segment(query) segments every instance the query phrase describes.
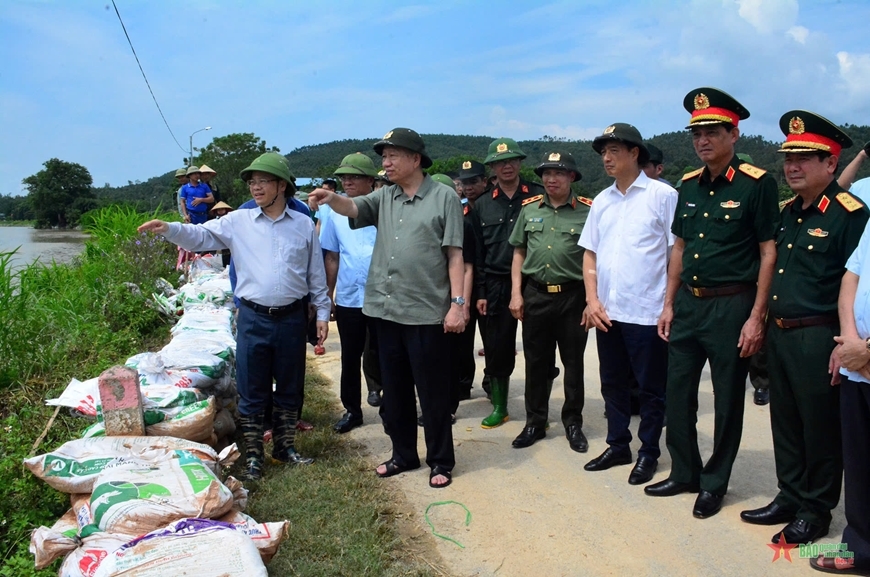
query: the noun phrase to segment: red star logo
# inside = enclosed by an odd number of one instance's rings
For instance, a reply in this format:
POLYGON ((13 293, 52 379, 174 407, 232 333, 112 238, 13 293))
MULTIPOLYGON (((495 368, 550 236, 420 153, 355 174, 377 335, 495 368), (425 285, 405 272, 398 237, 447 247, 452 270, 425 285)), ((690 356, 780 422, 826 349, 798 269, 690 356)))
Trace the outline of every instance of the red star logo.
POLYGON ((790 562, 792 562, 791 554, 791 550, 797 547, 797 544, 790 544, 785 540, 784 533, 780 533, 780 537, 779 544, 767 544, 767 546, 774 550, 774 555, 772 561, 772 563, 783 557, 790 562))

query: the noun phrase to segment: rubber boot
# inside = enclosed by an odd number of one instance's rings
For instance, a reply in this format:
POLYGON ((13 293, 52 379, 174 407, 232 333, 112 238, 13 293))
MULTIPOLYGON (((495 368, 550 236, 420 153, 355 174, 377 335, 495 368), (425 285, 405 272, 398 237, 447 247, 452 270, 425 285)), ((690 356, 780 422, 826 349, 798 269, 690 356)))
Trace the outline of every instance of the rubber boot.
POLYGON ((313 463, 313 459, 307 459, 298 454, 295 449, 295 441, 297 417, 297 411, 273 407, 273 443, 272 458, 282 463, 305 464, 313 463))
POLYGON ((258 480, 262 477, 262 473, 264 461, 264 447, 263 442, 264 420, 264 413, 245 416, 240 416, 240 426, 245 442, 246 468, 243 476, 243 480, 254 481, 258 480))
POLYGON ((491 414, 482 420, 481 427, 487 429, 498 427, 509 420, 507 405, 509 385, 509 379, 490 376, 490 382, 492 397, 493 410, 491 414))

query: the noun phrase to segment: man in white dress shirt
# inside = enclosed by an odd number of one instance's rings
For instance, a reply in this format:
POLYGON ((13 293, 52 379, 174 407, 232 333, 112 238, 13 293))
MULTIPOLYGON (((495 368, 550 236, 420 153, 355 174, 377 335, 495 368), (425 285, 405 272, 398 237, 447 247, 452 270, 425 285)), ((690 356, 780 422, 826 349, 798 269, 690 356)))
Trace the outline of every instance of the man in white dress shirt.
POLYGON ((587 328, 596 327, 601 386, 608 422, 607 449, 584 467, 587 471, 597 471, 632 463, 629 426, 631 413, 630 373, 635 373, 639 384, 641 422, 637 433, 641 443, 637 461, 629 476, 629 483, 635 485, 649 482, 655 473, 660 452, 659 442, 663 426, 667 365, 667 343, 658 336, 656 324, 663 307, 667 277, 667 264, 674 237, 670 231, 677 202, 677 192, 665 183, 650 178, 641 170, 648 160, 649 154, 637 129, 630 124, 616 123, 605 129, 604 133, 593 141, 593 149, 601 155, 605 170, 616 181, 595 198, 579 243, 585 250, 583 268, 587 305, 587 328))
POLYGON ((246 446, 246 479, 255 480, 261 478, 264 461, 263 432, 265 410, 270 398, 273 405, 273 459, 294 464, 309 464, 313 460, 300 456, 295 449, 295 428, 302 397, 302 385, 304 380, 307 318, 303 298, 309 294, 317 310, 318 344, 326 339, 331 305, 328 297, 321 248, 311 219, 287 206, 285 196, 294 192, 293 178, 284 157, 274 152, 261 155, 240 174, 248 185, 258 208, 234 211, 222 218, 197 225, 190 225, 152 220, 139 227, 139 232, 153 232, 188 250, 197 251, 230 248, 238 277, 235 292, 241 303, 237 323, 237 341, 236 362, 240 420, 246 446))

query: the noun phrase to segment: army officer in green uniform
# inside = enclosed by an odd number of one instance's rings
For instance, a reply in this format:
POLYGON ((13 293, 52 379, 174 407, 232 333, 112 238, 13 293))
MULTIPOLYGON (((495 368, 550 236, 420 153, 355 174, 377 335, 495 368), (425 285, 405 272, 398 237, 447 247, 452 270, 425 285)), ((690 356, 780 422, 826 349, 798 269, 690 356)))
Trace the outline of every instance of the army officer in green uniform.
POLYGON ((570 448, 580 453, 588 451, 588 442, 582 430, 582 412, 584 404, 583 359, 587 338, 584 327, 585 291, 582 273, 583 248, 577 244, 593 201, 574 195, 570 185, 581 177, 573 157, 566 152, 549 152, 534 171, 542 178, 546 194, 526 199, 509 240, 514 249, 511 277, 512 284, 509 308, 512 315, 523 322, 522 335, 526 367, 525 388, 526 424, 522 432, 512 443, 514 448, 525 448, 544 438, 548 422, 548 408, 557 343, 565 371, 563 379, 565 396, 561 416, 570 448))
POLYGON ((777 257, 769 304, 769 328, 767 333, 768 367, 770 378, 770 410, 779 493, 768 506, 740 513, 744 521, 761 525, 788 524, 771 539, 778 544, 782 534, 788 543, 807 543, 828 534, 832 510, 838 505, 842 480, 839 397, 839 364, 832 356, 835 336, 839 335, 838 296, 847 260, 857 246, 870 215, 862 202, 839 186, 835 177, 841 149, 852 145, 850 138, 839 128, 824 118, 811 112, 796 110, 781 116, 780 125, 787 138, 779 152, 785 153, 784 173, 789 186, 797 196, 781 212, 782 223, 776 238, 777 257))
POLYGON ((777 182, 763 170, 739 160, 733 149, 739 137, 738 123, 750 114, 737 100, 716 88, 699 88, 688 93, 683 104, 691 114, 690 125, 694 149, 705 166, 683 176, 672 230, 676 237, 670 260, 664 307, 658 325, 659 335, 669 342, 669 369, 666 389, 667 445, 673 463, 668 479, 644 488, 649 496, 669 496, 687 492, 700 492, 692 510, 696 518, 708 518, 720 510, 742 434, 745 386, 750 358, 762 345, 769 292, 776 255, 774 240, 779 219, 777 182), (713 453, 704 466, 697 443, 698 388, 702 369, 709 359, 715 408, 713 453))

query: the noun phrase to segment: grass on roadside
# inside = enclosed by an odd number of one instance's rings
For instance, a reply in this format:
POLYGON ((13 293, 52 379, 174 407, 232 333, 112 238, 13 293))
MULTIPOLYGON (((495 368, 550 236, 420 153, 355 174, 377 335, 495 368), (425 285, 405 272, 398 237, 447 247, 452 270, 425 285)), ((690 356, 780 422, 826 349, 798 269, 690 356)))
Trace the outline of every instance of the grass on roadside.
POLYGON ((305 419, 315 424, 315 430, 297 435, 297 447, 304 456, 316 457, 315 463, 307 467, 272 466, 267 468, 264 479, 254 485, 247 513, 262 522, 287 519, 291 522, 289 539, 285 541, 268 567, 270 576, 302 575, 307 577, 360 576, 427 576, 446 575, 445 571, 432 562, 434 548, 423 551, 427 546, 423 540, 400 534, 399 521, 403 514, 403 497, 390 491, 389 484, 373 475, 371 464, 366 461, 361 446, 333 432, 331 428, 337 417, 336 400, 325 377, 309 368, 305 386, 305 419))

